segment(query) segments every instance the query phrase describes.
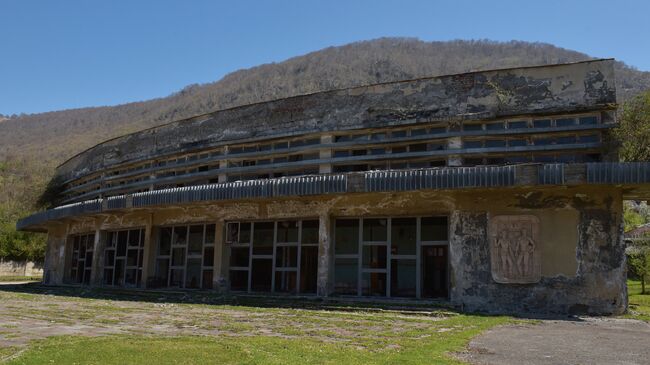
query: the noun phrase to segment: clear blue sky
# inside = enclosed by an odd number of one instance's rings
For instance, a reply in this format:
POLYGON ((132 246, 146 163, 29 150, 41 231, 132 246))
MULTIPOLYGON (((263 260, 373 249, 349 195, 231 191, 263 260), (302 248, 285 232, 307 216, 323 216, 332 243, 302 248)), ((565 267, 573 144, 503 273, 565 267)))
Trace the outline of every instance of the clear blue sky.
POLYGON ((340 1, 336 0, 318 1, 213 1, 119 0, 106 1, 0 0, 0 114, 39 112, 88 106, 111 105, 165 96, 189 84, 215 81, 231 71, 264 63, 275 62, 330 46, 387 36, 415 37, 426 41, 460 39, 524 40, 546 42, 599 57, 614 57, 642 70, 650 71, 650 1, 572 1, 568 0, 518 1, 409 1, 340 1))

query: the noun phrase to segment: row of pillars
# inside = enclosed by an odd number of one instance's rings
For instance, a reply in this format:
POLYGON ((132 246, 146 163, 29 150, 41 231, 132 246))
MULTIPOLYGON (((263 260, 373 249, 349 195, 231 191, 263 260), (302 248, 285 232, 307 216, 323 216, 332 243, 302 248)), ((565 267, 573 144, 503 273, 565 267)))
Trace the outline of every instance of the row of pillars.
MULTIPOLYGON (((330 292, 330 271, 332 258, 331 239, 331 220, 329 214, 321 214, 319 218, 319 238, 318 259, 317 296, 328 296, 330 292)), ((225 220, 216 220, 216 233, 214 251, 213 278, 213 288, 218 291, 228 291, 229 249, 224 241, 225 235, 225 220)), ((145 227, 142 270, 142 277, 140 283, 140 288, 147 288, 147 284, 155 273, 158 232, 153 224, 153 214, 150 214, 145 227)), ((108 232, 97 225, 93 250, 93 258, 90 283, 97 286, 102 285, 103 281, 104 253, 108 232)), ((66 256, 64 260, 67 274, 69 270, 71 259, 71 240, 66 235, 66 256)), ((129 229, 129 226, 122 229, 129 229)))

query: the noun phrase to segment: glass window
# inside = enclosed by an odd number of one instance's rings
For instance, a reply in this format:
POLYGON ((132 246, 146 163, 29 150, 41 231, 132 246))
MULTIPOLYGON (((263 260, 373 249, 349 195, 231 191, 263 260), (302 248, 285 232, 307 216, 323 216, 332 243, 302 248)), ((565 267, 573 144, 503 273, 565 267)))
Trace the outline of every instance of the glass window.
POLYGON ((448 240, 448 228, 447 217, 422 217, 421 220, 421 241, 444 241, 448 240))
POLYGON ((255 222, 253 230, 253 255, 273 255, 273 246, 274 222, 255 222))
POLYGON ((556 120, 556 126, 559 127, 565 127, 575 125, 575 119, 573 118, 562 118, 556 120))
POLYGON ((546 128, 551 127, 551 120, 549 119, 543 119, 539 120, 534 120, 533 124, 534 128, 546 128))
POLYGON ((482 124, 464 124, 463 126, 463 130, 466 131, 479 131, 483 129, 482 126, 482 124))
POLYGON ((486 129, 489 130, 503 130, 504 128, 504 123, 502 122, 497 122, 495 123, 487 123, 486 125, 486 129))
POLYGON ((293 243, 298 242, 298 221, 282 221, 278 222, 277 229, 277 242, 281 243, 285 243, 289 242, 293 243))
POLYGON ((418 129, 412 129, 411 132, 411 136, 418 136, 425 135, 427 134, 427 130, 424 128, 420 128, 418 129))
POLYGON ((485 141, 485 147, 491 148, 498 147, 505 147, 506 145, 506 144, 505 140, 495 140, 489 139, 485 141))
POLYGON ((393 218, 391 221, 391 255, 416 255, 416 242, 417 222, 416 218, 393 218))
POLYGON ((351 295, 357 295, 358 266, 358 260, 355 258, 352 259, 348 258, 335 258, 334 275, 334 292, 338 294, 351 295))
POLYGON ((386 296, 386 273, 362 273, 362 295, 367 296, 386 296))
POLYGON ((383 218, 377 219, 363 219, 363 241, 383 242, 387 241, 387 219, 383 218))
POLYGON ((483 141, 477 140, 472 140, 468 141, 464 141, 463 144, 464 148, 482 148, 483 146, 483 141))
POLYGON ((521 129, 528 128, 528 122, 526 121, 513 121, 508 123, 508 128, 511 129, 521 129))
POLYGON ((432 134, 441 134, 446 132, 446 128, 442 127, 438 127, 434 128, 430 128, 429 133, 432 134))
POLYGON ((598 120, 596 116, 589 116, 587 117, 580 117, 579 120, 579 124, 582 125, 594 125, 598 123, 598 120))
POLYGON ((581 143, 596 143, 600 141, 599 135, 597 134, 591 134, 589 135, 582 135, 578 136, 578 141, 581 143))
POLYGON ((572 135, 573 136, 565 136, 557 137, 556 143, 559 144, 572 144, 576 143, 576 137, 572 135))
POLYGON ((418 144, 413 144, 409 145, 409 152, 426 152, 427 150, 427 144, 425 143, 422 143, 418 144))
POLYGON ((359 236, 359 219, 337 219, 335 225, 335 254, 358 254, 359 236))
POLYGON ((400 259, 398 260, 392 260, 391 265, 391 297, 416 297, 416 260, 412 259, 400 259))
POLYGON ((524 139, 509 139, 508 141, 508 145, 511 147, 525 146, 527 145, 527 141, 524 139))
POLYGON ((553 138, 534 138, 533 141, 534 145, 538 146, 545 145, 549 145, 553 143, 553 138))
POLYGON ((362 267, 369 269, 385 269, 387 266, 387 245, 364 245, 362 255, 362 267))
POLYGON ((319 243, 319 220, 308 220, 302 222, 302 233, 301 244, 315 244, 319 243))

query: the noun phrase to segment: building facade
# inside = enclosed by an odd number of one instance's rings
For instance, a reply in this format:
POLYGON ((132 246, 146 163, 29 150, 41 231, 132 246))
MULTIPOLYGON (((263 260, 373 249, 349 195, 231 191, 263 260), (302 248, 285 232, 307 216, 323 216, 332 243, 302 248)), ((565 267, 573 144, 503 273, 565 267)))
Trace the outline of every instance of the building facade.
POLYGON ((612 59, 579 63, 486 71, 381 84, 317 93, 222 110, 109 140, 78 155, 60 165, 48 191, 56 207, 21 220, 17 228, 48 233, 44 283, 153 288, 201 289, 235 293, 260 293, 331 297, 364 297, 444 300, 468 310, 579 313, 620 313, 626 309, 625 259, 622 232, 622 200, 643 195, 650 179, 650 170, 644 163, 618 163, 616 146, 610 135, 616 124, 616 97, 612 59))

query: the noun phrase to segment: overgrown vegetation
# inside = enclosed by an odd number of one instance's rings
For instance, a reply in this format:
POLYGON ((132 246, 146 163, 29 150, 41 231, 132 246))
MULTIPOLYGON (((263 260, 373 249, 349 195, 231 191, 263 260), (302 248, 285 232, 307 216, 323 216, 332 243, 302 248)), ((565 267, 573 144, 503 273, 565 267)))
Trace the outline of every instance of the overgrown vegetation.
POLYGON ((0 162, 0 257, 8 259, 42 261, 44 255, 45 235, 16 231, 15 226, 17 220, 21 217, 27 215, 37 209, 34 203, 45 185, 49 167, 27 159, 18 159, 13 158, 0 162))
MULTIPOLYGON (((485 69, 570 62, 590 59, 588 55, 542 43, 475 41, 423 42, 415 39, 397 38, 387 38, 328 48, 276 64, 269 64, 234 72, 216 82, 190 86, 168 97, 110 107, 95 107, 27 115, 15 115, 0 122, 0 165, 9 165, 9 170, 0 169, 0 176, 9 182, 0 183, 0 237, 5 237, 4 242, 14 246, 5 250, 12 255, 29 256, 35 247, 42 247, 42 238, 15 232, 14 225, 17 218, 44 207, 45 198, 38 205, 37 194, 15 193, 27 189, 35 189, 42 193, 56 166, 85 149, 110 138, 179 119, 216 110, 250 103, 336 88, 485 69), (29 246, 22 253, 15 250, 25 244, 29 246)), ((615 66, 619 100, 623 100, 650 88, 650 72, 641 72, 616 61, 615 66)), ((50 188, 48 198, 56 194, 50 188)))
POLYGON ((650 91, 646 91, 630 99, 623 104, 619 112, 619 126, 615 132, 618 140, 622 142, 619 152, 621 160, 626 161, 650 161, 650 91))
POLYGON ((650 293, 643 294, 641 290, 641 285, 640 281, 636 280, 628 280, 628 294, 629 304, 627 317, 630 318, 638 319, 650 322, 650 293))
POLYGON ((352 304, 283 298, 221 297, 196 293, 159 293, 94 289, 48 288, 40 286, 21 286, 14 289, 0 288, 0 356, 3 352, 3 340, 11 339, 7 356, 19 354, 10 364, 153 364, 202 364, 207 363, 230 364, 402 364, 457 364, 451 353, 463 350, 470 338, 493 326, 516 321, 508 317, 461 314, 447 309, 427 306, 352 304))

